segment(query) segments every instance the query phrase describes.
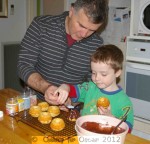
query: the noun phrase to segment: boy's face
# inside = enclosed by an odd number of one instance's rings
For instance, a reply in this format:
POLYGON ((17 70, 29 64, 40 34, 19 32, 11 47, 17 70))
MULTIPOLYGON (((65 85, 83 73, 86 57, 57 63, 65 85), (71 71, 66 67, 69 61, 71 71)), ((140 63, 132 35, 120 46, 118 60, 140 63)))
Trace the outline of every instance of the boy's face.
POLYGON ((92 81, 101 89, 103 89, 107 91, 114 91, 118 88, 116 82, 116 78, 120 76, 121 72, 121 70, 120 70, 115 73, 114 68, 113 70, 111 66, 106 64, 106 63, 101 62, 99 63, 100 62, 94 63, 96 62, 91 62, 92 77, 92 81))
POLYGON ((71 36, 73 39, 78 41, 89 36, 95 32, 102 24, 93 24, 93 23, 89 21, 89 19, 84 12, 84 11, 85 10, 81 9, 77 12, 75 11, 73 7, 72 7, 69 12, 68 28, 68 31, 71 36))

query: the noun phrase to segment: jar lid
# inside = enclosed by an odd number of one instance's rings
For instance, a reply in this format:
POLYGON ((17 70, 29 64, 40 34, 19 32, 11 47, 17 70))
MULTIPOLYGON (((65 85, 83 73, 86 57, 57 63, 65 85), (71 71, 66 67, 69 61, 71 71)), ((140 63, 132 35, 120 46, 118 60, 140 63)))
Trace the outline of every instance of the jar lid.
POLYGON ((0 118, 4 117, 3 116, 3 111, 0 111, 0 118))

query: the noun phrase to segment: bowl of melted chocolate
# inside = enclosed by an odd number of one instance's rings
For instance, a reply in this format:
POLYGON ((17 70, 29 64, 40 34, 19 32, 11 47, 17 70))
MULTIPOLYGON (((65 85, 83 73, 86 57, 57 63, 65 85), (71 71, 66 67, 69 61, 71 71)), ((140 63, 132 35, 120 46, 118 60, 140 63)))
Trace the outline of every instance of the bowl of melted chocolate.
MULTIPOLYGON (((96 122, 85 122, 80 126, 83 128, 88 131, 100 134, 111 134, 112 132, 115 127, 116 126, 112 126, 108 124, 104 124, 96 122)), ((117 134, 121 133, 125 131, 126 130, 120 127, 118 127, 113 134, 117 134)))
MULTIPOLYGON (((112 132, 117 124, 121 121, 120 120, 116 118, 102 115, 85 115, 87 116, 82 116, 77 119, 76 122, 75 129, 77 133, 78 136, 95 136, 100 137, 105 135, 106 136, 112 135, 112 132)), ((123 144, 125 139, 126 135, 127 134, 129 129, 127 124, 124 121, 115 131, 113 134, 113 135, 121 137, 120 138, 120 144, 123 144)))

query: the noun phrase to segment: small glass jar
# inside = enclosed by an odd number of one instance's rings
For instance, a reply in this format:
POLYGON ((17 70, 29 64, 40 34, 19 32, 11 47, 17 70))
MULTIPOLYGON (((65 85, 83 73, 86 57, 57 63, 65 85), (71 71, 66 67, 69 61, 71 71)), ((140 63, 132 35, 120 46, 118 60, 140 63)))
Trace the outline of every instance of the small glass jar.
POLYGON ((37 99, 36 92, 28 86, 26 86, 24 90, 27 95, 29 95, 30 99, 30 106, 34 106, 37 105, 37 99))
POLYGON ((25 93, 21 93, 23 94, 21 95, 24 101, 24 110, 26 110, 30 108, 30 95, 29 97, 28 93, 24 92, 25 93))
POLYGON ((22 96, 18 96, 17 98, 18 104, 18 111, 20 112, 24 110, 24 98, 23 100, 22 96))
POLYGON ((17 97, 11 97, 13 98, 8 98, 6 102, 6 114, 13 116, 17 114, 18 112, 18 104, 17 97))
POLYGON ((30 94, 29 92, 30 100, 30 105, 33 106, 37 105, 37 98, 36 94, 34 90, 30 89, 30 94))

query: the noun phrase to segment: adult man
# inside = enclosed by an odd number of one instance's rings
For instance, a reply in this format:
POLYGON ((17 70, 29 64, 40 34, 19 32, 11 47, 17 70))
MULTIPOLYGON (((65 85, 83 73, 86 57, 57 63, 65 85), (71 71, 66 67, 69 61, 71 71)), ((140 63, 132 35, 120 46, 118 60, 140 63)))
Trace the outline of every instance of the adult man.
POLYGON ((22 41, 21 46, 18 63, 18 72, 19 76, 27 85, 36 90, 40 99, 44 99, 50 103, 58 104, 54 96, 53 98, 53 93, 58 85, 62 83, 66 83, 77 84, 82 82, 85 76, 90 76, 90 55, 94 52, 96 48, 103 44, 103 41, 96 32, 100 26, 104 23, 107 17, 108 11, 108 4, 107 0, 77 0, 72 6, 69 11, 57 16, 44 16, 36 17, 31 24, 28 29, 25 36, 22 41))

